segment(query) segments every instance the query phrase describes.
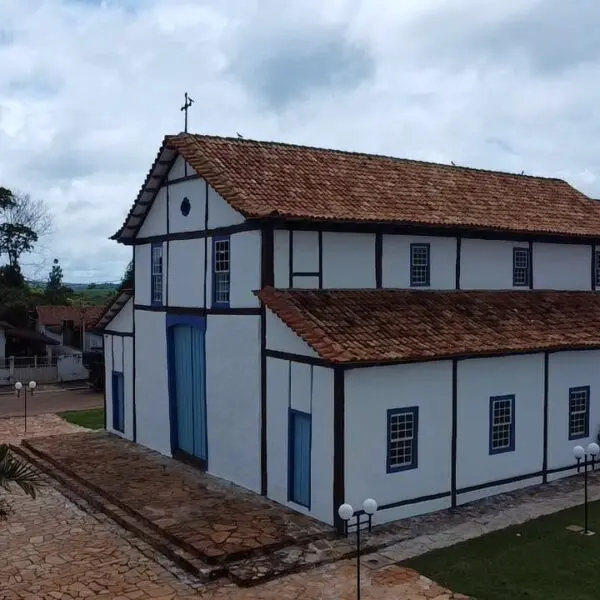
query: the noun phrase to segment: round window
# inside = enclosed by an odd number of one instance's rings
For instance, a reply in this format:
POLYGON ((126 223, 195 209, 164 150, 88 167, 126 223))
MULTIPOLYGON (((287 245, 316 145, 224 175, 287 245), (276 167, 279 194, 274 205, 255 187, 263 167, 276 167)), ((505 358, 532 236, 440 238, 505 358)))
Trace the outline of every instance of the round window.
POLYGON ((188 216, 190 212, 191 208, 191 204, 189 199, 186 196, 182 201, 180 207, 181 212, 184 216, 188 216))

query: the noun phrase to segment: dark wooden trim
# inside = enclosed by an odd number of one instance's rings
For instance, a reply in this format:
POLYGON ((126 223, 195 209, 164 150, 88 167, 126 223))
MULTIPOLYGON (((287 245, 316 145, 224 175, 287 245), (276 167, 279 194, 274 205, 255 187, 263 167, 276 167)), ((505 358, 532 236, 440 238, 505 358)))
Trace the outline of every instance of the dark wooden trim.
POLYGON ((547 472, 549 474, 553 474, 567 471, 572 470, 578 469, 580 467, 576 464, 573 465, 560 467, 556 468, 548 469, 547 472))
MULTIPOLYGON (((164 303, 168 305, 169 303, 169 288, 170 266, 170 254, 169 237, 165 240, 166 252, 166 258, 164 261, 163 269, 164 287, 164 303)), ((170 202, 169 189, 167 186, 166 193, 166 228, 167 236, 170 236, 170 202)))
POLYGON ((379 232, 375 234, 375 282, 376 288, 382 288, 382 269, 383 247, 383 234, 379 232))
POLYGON ((456 508, 457 502, 457 448, 458 426, 458 360, 452 360, 452 410, 451 433, 451 506, 456 508))
POLYGON ((324 288, 323 287, 323 232, 319 230, 318 235, 318 264, 319 280, 318 284, 320 289, 324 288))
MULTIPOLYGON (((133 396, 132 400, 133 414, 133 441, 137 442, 137 416, 136 393, 136 337, 136 325, 135 310, 133 310, 132 319, 133 346, 132 353, 132 358, 133 384, 132 388, 133 396)), ((132 298, 135 307, 135 289, 136 267, 136 250, 134 246, 133 251, 133 278, 134 288, 132 298)))
POLYGON ((535 478, 542 477, 543 475, 542 471, 535 472, 493 481, 466 487, 457 490, 457 494, 461 494, 468 493, 494 487, 496 487, 535 478))
POLYGON ((592 243, 591 248, 591 290, 595 292, 597 287, 596 284, 596 268, 595 270, 596 262, 596 245, 592 243))
POLYGON ((544 383, 543 418, 543 463, 542 467, 543 479, 543 483, 547 483, 548 461, 548 442, 549 410, 549 352, 544 352, 544 383))
POLYGON ((462 238, 459 236, 457 236, 456 241, 456 255, 455 278, 455 288, 459 290, 461 289, 460 281, 461 269, 462 244, 462 238))
POLYGON ((265 349, 264 352, 265 356, 272 358, 317 366, 332 367, 330 363, 322 358, 302 355, 298 354, 275 350, 265 349))
POLYGON ((312 272, 307 272, 309 271, 305 272, 294 272, 292 273, 292 277, 320 277, 320 273, 318 271, 312 272))
POLYGON ((533 263, 533 243, 530 239, 529 242, 529 252, 528 250, 529 258, 529 289, 534 289, 534 285, 533 278, 534 274, 533 263))
POLYGON ((338 514, 338 507, 345 502, 345 384, 344 380, 345 376, 344 370, 335 367, 334 372, 333 415, 333 492, 332 496, 334 524, 339 533, 343 532, 344 524, 338 514))
MULTIPOLYGON (((196 173, 191 175, 187 175, 177 178, 171 180, 167 179, 162 185, 162 187, 168 187, 184 182, 201 179, 202 177, 196 173)), ((185 169, 187 170, 187 160, 185 169)))
MULTIPOLYGON (((208 236, 204 234, 204 288, 203 292, 204 309, 206 310, 208 306, 208 287, 207 289, 208 281, 208 251, 209 245, 208 236)), ((205 200, 204 223, 204 233, 208 233, 209 211, 209 187, 207 182, 205 180, 205 200)), ((212 287, 212 280, 211 285, 212 287)))
POLYGON ((129 337, 133 338, 134 335, 133 332, 122 332, 106 329, 104 331, 103 329, 103 333, 108 335, 120 337, 129 337))
POLYGON ((251 221, 245 221, 244 223, 210 229, 207 227, 201 230, 168 233, 163 235, 150 236, 133 239, 123 243, 127 245, 140 245, 154 242, 177 241, 199 239, 203 239, 218 236, 231 234, 248 231, 257 231, 261 229, 260 225, 251 221))
MULTIPOLYGON (((103 378, 104 382, 103 391, 103 402, 104 410, 103 427, 105 431, 107 428, 107 383, 106 372, 107 368, 106 361, 106 344, 104 338, 104 334, 103 336, 103 378)), ((112 339, 111 341, 111 350, 112 348, 112 339)))
POLYGON ((289 230, 288 237, 288 281, 288 288, 292 289, 293 285, 293 230, 289 230))
POLYGON ((170 314, 176 313, 179 314, 192 314, 201 316, 212 315, 253 315, 260 316, 261 312, 260 307, 209 307, 205 308, 201 307, 162 306, 157 306, 138 304, 134 304, 134 309, 139 310, 155 312, 162 312, 170 314))
POLYGON ((451 496, 451 492, 449 491, 423 496, 413 498, 399 501, 383 505, 378 507, 378 511, 381 510, 387 510, 404 506, 445 498, 451 496))
POLYGON ((600 237, 551 234, 543 232, 519 232, 490 229, 482 229, 451 226, 445 227, 420 224, 395 224, 300 220, 288 221, 275 218, 267 220, 273 223, 276 229, 342 232, 377 233, 417 236, 455 237, 482 239, 515 241, 528 242, 532 240, 539 242, 571 244, 580 244, 600 243, 600 237))
MULTIPOLYGON (((268 496, 268 417, 267 413, 268 407, 267 366, 266 341, 266 308, 261 300, 260 307, 260 367, 261 371, 260 382, 260 487, 262 496, 268 496)), ((261 287, 274 284, 274 232, 272 227, 266 226, 261 230, 261 287)))

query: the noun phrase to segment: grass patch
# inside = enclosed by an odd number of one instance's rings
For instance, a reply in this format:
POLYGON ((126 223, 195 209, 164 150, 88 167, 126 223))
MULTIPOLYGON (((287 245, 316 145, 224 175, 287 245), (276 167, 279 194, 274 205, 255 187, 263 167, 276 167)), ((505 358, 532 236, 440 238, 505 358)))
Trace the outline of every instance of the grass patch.
POLYGON ((569 525, 583 525, 583 506, 569 509, 474 539, 446 549, 438 550, 405 562, 407 566, 415 569, 454 591, 483 600, 598 600, 600 591, 600 501, 589 505, 589 528, 597 534, 589 537, 564 529, 569 525))
POLYGON ((58 413, 58 415, 69 422, 86 428, 95 430, 104 428, 104 408, 95 408, 95 409, 72 411, 58 413))

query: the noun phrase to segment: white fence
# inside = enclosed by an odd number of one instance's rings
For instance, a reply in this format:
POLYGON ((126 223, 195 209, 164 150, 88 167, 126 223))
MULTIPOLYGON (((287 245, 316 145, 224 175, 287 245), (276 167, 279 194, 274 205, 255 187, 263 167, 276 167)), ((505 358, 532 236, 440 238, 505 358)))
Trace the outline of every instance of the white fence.
POLYGON ((39 383, 53 383, 67 381, 86 380, 89 376, 89 371, 83 366, 81 355, 66 355, 52 358, 42 357, 12 357, 0 358, 0 385, 14 385, 15 381, 28 382, 33 380, 39 383))

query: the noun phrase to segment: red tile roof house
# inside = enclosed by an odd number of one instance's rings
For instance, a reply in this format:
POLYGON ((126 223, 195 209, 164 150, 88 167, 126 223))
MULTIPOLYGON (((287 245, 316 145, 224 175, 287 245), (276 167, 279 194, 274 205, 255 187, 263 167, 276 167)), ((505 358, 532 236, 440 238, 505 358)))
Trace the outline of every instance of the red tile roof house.
POLYGON ((36 324, 38 331, 56 340, 63 346, 73 347, 78 350, 90 351, 102 349, 102 337, 92 329, 103 307, 101 306, 91 306, 85 307, 48 305, 36 307, 36 324))
POLYGON ((337 508, 346 501, 358 508, 367 497, 378 501, 377 523, 455 506, 489 495, 574 474, 573 446, 595 440, 600 426, 600 240, 600 205, 561 180, 275 143, 184 134, 167 136, 123 225, 112 238, 134 248, 135 292, 105 317, 107 386, 108 429, 167 455, 194 461, 201 468, 338 527, 337 508))

